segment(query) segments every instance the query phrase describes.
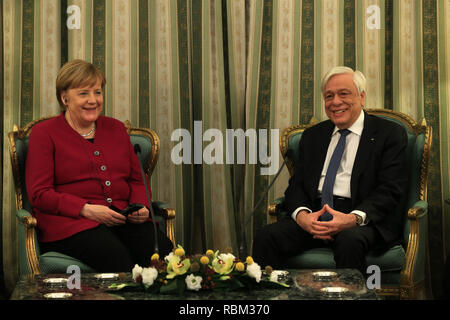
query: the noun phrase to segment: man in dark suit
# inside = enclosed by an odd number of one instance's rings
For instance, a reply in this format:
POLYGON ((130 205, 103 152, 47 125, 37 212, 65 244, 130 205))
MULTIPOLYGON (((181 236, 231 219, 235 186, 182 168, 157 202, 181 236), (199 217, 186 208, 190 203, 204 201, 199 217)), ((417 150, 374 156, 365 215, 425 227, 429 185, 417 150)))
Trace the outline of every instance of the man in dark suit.
POLYGON ((402 127, 391 121, 367 114, 363 110, 365 95, 365 78, 363 74, 346 67, 336 67, 329 71, 322 80, 322 91, 325 104, 325 111, 329 119, 304 131, 299 146, 299 158, 295 160, 295 171, 285 192, 284 208, 292 216, 265 227, 256 234, 253 246, 253 259, 263 266, 270 265, 275 268, 283 267, 283 260, 312 248, 330 246, 333 250, 337 268, 356 268, 365 274, 367 266, 365 257, 368 251, 376 249, 383 250, 400 241, 402 229, 402 218, 396 209, 406 189, 405 151, 407 143, 406 132, 402 127), (347 131, 343 138, 345 145, 341 160, 335 165, 338 169, 331 187, 331 202, 322 198, 328 168, 332 162, 333 153, 342 135, 341 130, 347 131))

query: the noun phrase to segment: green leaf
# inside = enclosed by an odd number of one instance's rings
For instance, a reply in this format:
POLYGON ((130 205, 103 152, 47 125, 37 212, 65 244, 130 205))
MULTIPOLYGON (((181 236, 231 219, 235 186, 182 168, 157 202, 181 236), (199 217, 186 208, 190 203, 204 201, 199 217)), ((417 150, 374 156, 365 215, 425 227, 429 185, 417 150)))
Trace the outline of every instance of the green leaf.
POLYGON ((186 288, 185 277, 178 277, 177 280, 177 286, 178 294, 181 295, 186 291, 186 288))
POLYGON ((245 286, 242 282, 235 278, 231 281, 231 289, 234 290, 244 288, 245 286))
POLYGON ((177 285, 178 283, 176 278, 175 280, 169 281, 168 280, 167 284, 161 286, 160 291, 161 294, 167 294, 176 293, 177 291, 177 285))
POLYGON ((258 284, 262 287, 267 288, 280 289, 280 287, 289 288, 290 286, 284 283, 281 283, 270 281, 263 280, 258 284))
POLYGON ((290 285, 288 285, 285 283, 277 283, 277 284, 286 288, 290 288, 290 285))

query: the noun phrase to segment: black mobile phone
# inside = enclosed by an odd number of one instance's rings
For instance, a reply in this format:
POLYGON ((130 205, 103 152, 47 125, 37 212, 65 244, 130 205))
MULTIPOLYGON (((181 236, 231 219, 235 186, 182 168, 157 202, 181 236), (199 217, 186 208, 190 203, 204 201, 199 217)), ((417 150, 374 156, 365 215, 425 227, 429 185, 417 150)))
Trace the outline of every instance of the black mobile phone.
POLYGON ((144 207, 144 205, 143 205, 135 203, 128 205, 125 209, 121 210, 113 205, 110 206, 110 209, 122 214, 122 215, 127 216, 133 212, 137 211, 144 207))

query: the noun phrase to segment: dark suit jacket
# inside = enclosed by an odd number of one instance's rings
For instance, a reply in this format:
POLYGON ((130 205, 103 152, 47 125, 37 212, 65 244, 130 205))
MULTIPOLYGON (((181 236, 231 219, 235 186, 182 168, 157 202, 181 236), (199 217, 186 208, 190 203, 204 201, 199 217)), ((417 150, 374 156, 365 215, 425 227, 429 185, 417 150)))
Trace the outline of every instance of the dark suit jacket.
MULTIPOLYGON (((407 144, 406 131, 399 125, 391 121, 365 113, 364 126, 354 164, 351 179, 351 192, 352 210, 360 210, 366 213, 369 220, 378 230, 387 244, 398 241, 401 237, 403 218, 398 212, 397 207, 406 191, 407 176, 405 152, 407 144)), ((291 213, 297 208, 303 206, 310 208, 315 211, 321 208, 313 207, 319 195, 317 190, 327 151, 335 125, 331 121, 327 120, 305 130, 299 144, 299 159, 295 159, 295 172, 289 181, 288 187, 285 193, 284 209, 291 213)))

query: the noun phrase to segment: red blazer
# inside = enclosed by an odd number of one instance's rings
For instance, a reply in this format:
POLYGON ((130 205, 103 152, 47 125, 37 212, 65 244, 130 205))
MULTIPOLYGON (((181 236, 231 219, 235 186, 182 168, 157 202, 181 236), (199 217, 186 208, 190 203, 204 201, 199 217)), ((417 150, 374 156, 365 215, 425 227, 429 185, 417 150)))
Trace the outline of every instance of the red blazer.
POLYGON ((148 206, 138 158, 135 154, 125 127, 123 123, 112 118, 101 116, 96 120, 96 135, 93 143, 85 139, 69 126, 62 112, 60 116, 38 123, 33 127, 30 137, 26 162, 26 185, 31 204, 33 208, 32 212, 37 220, 39 241, 46 242, 61 240, 84 230, 96 227, 100 223, 81 217, 79 214, 85 203, 107 205, 113 204, 120 209, 124 208, 130 203, 139 203, 148 206))

